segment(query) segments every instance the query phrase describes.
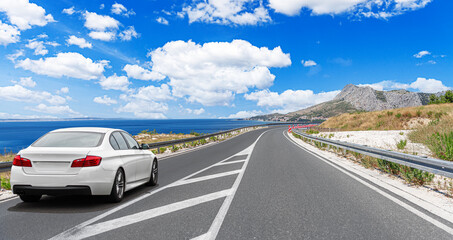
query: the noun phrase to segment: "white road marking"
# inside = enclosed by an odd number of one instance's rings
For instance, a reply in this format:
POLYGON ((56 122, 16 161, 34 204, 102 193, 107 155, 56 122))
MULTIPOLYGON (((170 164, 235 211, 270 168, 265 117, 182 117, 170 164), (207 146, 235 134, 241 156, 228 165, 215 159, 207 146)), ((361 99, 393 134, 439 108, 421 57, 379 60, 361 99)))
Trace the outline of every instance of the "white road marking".
MULTIPOLYGON (((147 193, 137 198, 123 204, 106 212, 86 221, 55 236, 50 239, 66 239, 70 238, 79 232, 84 228, 89 226, 89 225, 102 219, 133 204, 168 188, 173 187, 177 183, 188 179, 217 165, 214 164, 207 167, 185 177, 170 184, 147 193)), ((231 159, 236 156, 247 154, 249 152, 250 146, 242 151, 231 156, 219 162, 220 163, 227 161, 231 159)), ((260 137, 269 130, 267 130, 258 137, 256 141, 251 145, 254 146, 260 137)), ((246 164, 241 168, 245 171, 246 164)))
POLYGON ((201 177, 196 178, 192 178, 181 181, 179 181, 171 185, 171 187, 174 187, 187 184, 194 183, 207 180, 223 177, 233 175, 239 174, 242 171, 240 170, 236 170, 232 171, 215 174, 209 175, 201 177))
POLYGON ((171 204, 137 213, 111 220, 87 226, 74 233, 69 236, 64 236, 64 239, 70 240, 71 239, 82 239, 98 235, 99 234, 116 229, 136 223, 151 219, 162 215, 167 214, 204 203, 229 196, 231 194, 231 190, 229 189, 198 197, 171 204))
MULTIPOLYGON (((318 156, 310 150, 303 147, 298 144, 288 137, 285 133, 286 131, 282 133, 288 140, 297 146, 311 153, 315 156, 323 161, 328 164, 342 172, 359 182, 394 202, 404 208, 418 216, 452 235, 453 235, 453 229, 420 211, 404 202, 398 199, 387 193, 372 185, 355 176, 347 171, 337 166, 330 161, 324 158, 318 156)), ((386 189, 391 191, 396 194, 395 192, 390 189, 386 188, 386 189)))
POLYGON ((220 162, 214 165, 219 166, 226 165, 230 164, 241 163, 245 162, 245 160, 239 160, 235 161, 221 162, 220 162))
MULTIPOLYGON (((81 229, 108 216, 125 208, 133 204, 151 196, 172 186, 173 182, 172 184, 167 185, 145 194, 139 197, 128 202, 122 204, 108 211, 97 216, 71 228, 55 236, 50 239, 63 239, 67 236, 71 236, 73 232, 77 232, 81 229)), ((198 174, 215 166, 214 164, 207 167, 187 176, 174 182, 174 183, 185 180, 194 176, 198 174)), ((236 153, 220 162, 227 161, 237 155, 236 153)))
MULTIPOLYGON (((220 209, 210 228, 206 234, 197 237, 196 239, 214 240, 217 236, 220 229, 228 211, 237 190, 239 186, 248 164, 256 144, 259 140, 268 130, 262 133, 254 143, 248 148, 244 150, 248 155, 242 168, 241 172, 236 179, 231 189, 232 193, 225 198, 224 202, 220 208, 220 209)), ((240 155, 239 153, 236 155, 240 155)))

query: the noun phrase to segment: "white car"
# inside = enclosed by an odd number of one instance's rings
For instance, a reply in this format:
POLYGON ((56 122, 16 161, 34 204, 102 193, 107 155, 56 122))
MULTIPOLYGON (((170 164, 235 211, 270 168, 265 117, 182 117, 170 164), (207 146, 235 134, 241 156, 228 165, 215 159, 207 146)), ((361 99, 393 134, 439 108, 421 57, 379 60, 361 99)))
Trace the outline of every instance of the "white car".
POLYGON ((22 200, 26 202, 39 201, 42 195, 51 195, 55 196, 66 195, 108 195, 111 202, 120 202, 124 196, 124 192, 145 184, 153 186, 157 184, 158 176, 158 164, 156 156, 149 150, 146 144, 139 145, 130 134, 122 130, 105 128, 67 128, 52 131, 41 137, 27 148, 20 151, 14 159, 11 171, 11 185, 14 193, 19 195, 22 200))

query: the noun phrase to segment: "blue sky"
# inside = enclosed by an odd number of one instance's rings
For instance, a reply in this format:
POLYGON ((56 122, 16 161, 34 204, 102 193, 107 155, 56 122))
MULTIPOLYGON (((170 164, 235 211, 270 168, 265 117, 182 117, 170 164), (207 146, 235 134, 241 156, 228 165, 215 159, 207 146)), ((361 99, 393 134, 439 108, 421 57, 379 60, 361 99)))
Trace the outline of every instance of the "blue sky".
POLYGON ((84 1, 0 0, 0 118, 58 118, 81 117, 132 118, 235 118, 275 112, 285 113, 330 100, 347 84, 367 85, 379 90, 406 89, 411 91, 432 92, 444 91, 453 87, 453 44, 453 2, 445 0, 219 0, 157 1, 153 0, 133 1, 84 1))

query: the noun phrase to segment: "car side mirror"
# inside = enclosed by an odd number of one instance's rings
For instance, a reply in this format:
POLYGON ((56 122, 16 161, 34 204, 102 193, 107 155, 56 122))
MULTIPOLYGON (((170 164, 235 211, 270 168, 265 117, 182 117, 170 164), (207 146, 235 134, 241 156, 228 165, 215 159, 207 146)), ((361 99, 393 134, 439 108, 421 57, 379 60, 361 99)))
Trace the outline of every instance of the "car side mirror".
POLYGON ((150 149, 148 145, 149 144, 146 144, 142 143, 140 148, 146 150, 146 149, 150 149))

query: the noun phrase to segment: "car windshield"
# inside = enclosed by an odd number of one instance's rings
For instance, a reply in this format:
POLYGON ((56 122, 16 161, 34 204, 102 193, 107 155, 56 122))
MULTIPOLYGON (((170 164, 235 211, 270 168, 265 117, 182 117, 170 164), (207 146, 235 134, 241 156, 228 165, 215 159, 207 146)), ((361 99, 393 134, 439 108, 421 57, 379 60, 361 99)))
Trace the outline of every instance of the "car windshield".
POLYGON ((92 147, 96 147, 100 145, 102 141, 104 135, 103 133, 83 132, 52 132, 45 135, 32 144, 33 147, 92 147))

